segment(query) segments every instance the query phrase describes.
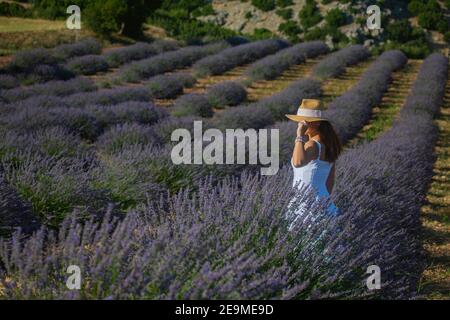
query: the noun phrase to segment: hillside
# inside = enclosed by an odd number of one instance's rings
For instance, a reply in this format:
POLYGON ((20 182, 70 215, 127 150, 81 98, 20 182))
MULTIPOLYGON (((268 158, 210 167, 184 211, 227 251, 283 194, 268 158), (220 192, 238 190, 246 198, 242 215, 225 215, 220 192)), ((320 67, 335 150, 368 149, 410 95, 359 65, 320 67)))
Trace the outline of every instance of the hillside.
MULTIPOLYGON (((417 17, 413 17, 408 13, 408 1, 385 1, 379 2, 382 18, 382 30, 369 30, 366 25, 367 16, 366 11, 368 6, 374 3, 373 1, 310 1, 316 3, 317 9, 317 24, 307 23, 311 26, 306 27, 299 15, 302 10, 314 12, 310 9, 304 9, 308 5, 306 0, 278 1, 274 9, 266 11, 260 9, 253 5, 254 1, 236 1, 214 0, 211 5, 215 13, 200 17, 200 20, 210 22, 229 29, 246 34, 252 34, 267 30, 278 36, 294 38, 298 35, 299 39, 317 37, 327 41, 330 46, 342 40, 337 38, 348 38, 348 41, 360 43, 369 46, 382 46, 391 40, 390 34, 386 29, 387 25, 408 18, 411 26, 418 27, 417 17), (327 25, 334 27, 335 32, 328 32, 323 38, 323 32, 318 32, 321 28, 326 29, 327 25), (331 11, 337 17, 330 23, 327 16, 331 11), (345 35, 339 37, 337 31, 345 35)), ((425 30, 425 36, 434 49, 448 49, 443 33, 433 30, 425 30)), ((448 9, 446 10, 443 2, 441 2, 442 13, 447 21, 449 18, 448 9)))

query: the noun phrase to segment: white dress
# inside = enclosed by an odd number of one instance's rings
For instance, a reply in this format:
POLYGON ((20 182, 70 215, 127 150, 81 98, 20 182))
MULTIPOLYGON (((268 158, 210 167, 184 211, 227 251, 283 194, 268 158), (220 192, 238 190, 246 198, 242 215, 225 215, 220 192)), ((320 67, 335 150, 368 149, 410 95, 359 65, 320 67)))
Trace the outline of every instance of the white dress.
MULTIPOLYGON (((303 191, 312 187, 313 191, 316 195, 316 199, 328 199, 330 195, 326 187, 326 183, 333 164, 326 161, 320 160, 321 152, 321 143, 313 139, 316 143, 318 147, 318 157, 310 162, 306 165, 301 167, 295 167, 291 158, 291 164, 293 168, 294 175, 293 182, 293 187, 301 188, 303 191)), ((299 203, 295 209, 295 213, 290 210, 290 218, 295 220, 293 222, 302 217, 306 218, 307 214, 307 208, 312 207, 305 204, 307 203, 299 203)), ((339 214, 339 209, 330 201, 327 211, 330 215, 335 216, 339 214)), ((315 217, 307 217, 313 221, 315 217)), ((291 203, 295 202, 294 198, 291 203)))

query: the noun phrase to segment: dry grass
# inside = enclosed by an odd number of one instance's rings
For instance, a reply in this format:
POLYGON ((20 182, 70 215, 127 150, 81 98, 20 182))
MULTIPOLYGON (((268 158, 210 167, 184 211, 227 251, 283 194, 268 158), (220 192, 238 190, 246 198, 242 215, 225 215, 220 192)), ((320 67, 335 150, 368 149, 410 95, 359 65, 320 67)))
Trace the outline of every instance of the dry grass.
POLYGON ((26 18, 10 17, 6 17, 0 16, 0 29, 2 33, 15 32, 26 32, 39 30, 41 31, 58 30, 62 30, 66 28, 65 21, 61 20, 51 21, 53 20, 35 19, 26 18))
POLYGON ((427 196, 427 203, 422 209, 423 240, 423 244, 427 257, 427 266, 422 275, 420 291, 427 299, 441 299, 450 300, 450 71, 447 83, 447 91, 441 113, 436 120, 439 130, 439 138, 435 148, 435 153, 437 157, 434 167, 434 175, 427 196))

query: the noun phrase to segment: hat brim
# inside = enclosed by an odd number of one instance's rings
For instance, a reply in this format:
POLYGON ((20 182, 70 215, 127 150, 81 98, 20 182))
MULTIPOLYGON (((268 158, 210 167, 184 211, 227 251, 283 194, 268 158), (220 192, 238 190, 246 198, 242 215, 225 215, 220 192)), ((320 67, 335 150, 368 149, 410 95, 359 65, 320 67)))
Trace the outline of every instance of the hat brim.
POLYGON ((302 116, 290 114, 286 114, 285 116, 291 120, 298 122, 303 121, 307 121, 311 122, 318 121, 327 121, 329 120, 325 118, 313 117, 302 116))

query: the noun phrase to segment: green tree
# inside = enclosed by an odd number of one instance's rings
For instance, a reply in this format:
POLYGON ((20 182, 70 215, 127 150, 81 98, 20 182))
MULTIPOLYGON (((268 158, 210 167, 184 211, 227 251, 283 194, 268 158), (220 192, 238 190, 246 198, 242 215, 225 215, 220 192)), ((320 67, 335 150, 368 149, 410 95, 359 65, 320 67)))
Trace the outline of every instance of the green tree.
POLYGON ((309 28, 315 25, 321 21, 323 19, 317 6, 314 0, 307 0, 306 4, 305 4, 301 10, 300 9, 299 16, 300 22, 305 29, 309 28))
POLYGON ((84 12, 84 17, 88 26, 94 31, 102 35, 107 36, 114 32, 117 32, 121 30, 124 35, 136 37, 142 34, 142 25, 151 13, 162 4, 162 1, 148 0, 91 0, 84 12))

